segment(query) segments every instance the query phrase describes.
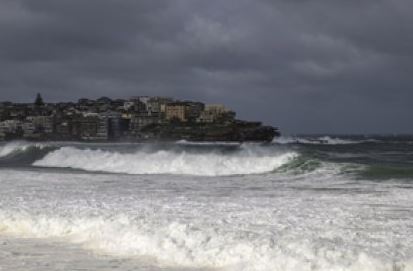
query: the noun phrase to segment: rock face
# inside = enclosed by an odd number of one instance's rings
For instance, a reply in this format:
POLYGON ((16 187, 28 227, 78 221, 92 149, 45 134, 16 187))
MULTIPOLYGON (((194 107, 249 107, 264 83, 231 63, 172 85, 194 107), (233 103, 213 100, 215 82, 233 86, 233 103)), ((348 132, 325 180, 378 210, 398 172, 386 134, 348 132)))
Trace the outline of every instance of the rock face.
POLYGON ((239 142, 250 141, 267 142, 272 141, 274 137, 279 136, 278 129, 270 126, 262 126, 261 123, 253 122, 238 121, 233 123, 227 124, 160 124, 149 125, 142 130, 142 134, 143 138, 157 140, 178 140, 201 141, 235 141, 239 142))

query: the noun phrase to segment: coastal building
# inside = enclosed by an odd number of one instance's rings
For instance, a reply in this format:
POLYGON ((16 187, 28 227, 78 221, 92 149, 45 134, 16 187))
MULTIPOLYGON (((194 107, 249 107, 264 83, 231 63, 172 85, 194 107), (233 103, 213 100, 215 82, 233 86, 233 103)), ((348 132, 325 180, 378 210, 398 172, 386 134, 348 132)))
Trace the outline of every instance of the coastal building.
POLYGON ((92 141, 104 141, 109 139, 108 119, 100 117, 99 114, 94 113, 90 113, 76 118, 72 123, 71 131, 74 136, 80 138, 81 140, 92 141))
POLYGON ((160 117, 157 115, 150 115, 152 116, 146 115, 133 115, 131 119, 129 127, 130 127, 130 131, 134 134, 140 133, 143 128, 149 125, 154 124, 159 124, 161 121, 160 117))
POLYGON ((54 134, 53 138, 55 138, 59 140, 69 140, 72 138, 77 138, 75 133, 73 131, 73 123, 72 119, 68 118, 55 118, 54 125, 54 134))
POLYGON ((138 101, 144 104, 146 105, 144 106, 146 106, 148 102, 151 98, 152 97, 146 96, 137 96, 133 97, 133 99, 138 101))
POLYGON ((139 96, 135 97, 132 97, 129 101, 129 103, 132 103, 133 105, 131 108, 130 105, 128 110, 130 110, 134 112, 142 113, 146 113, 147 111, 147 106, 146 104, 149 99, 149 97, 145 96, 139 96))
MULTIPOLYGON (((105 129, 102 129, 100 119, 96 116, 88 116, 79 120, 79 127, 78 131, 79 133, 79 137, 83 140, 98 140, 103 139, 101 140, 107 139, 107 134, 105 129)), ((102 128, 105 128, 104 124, 102 128)))
POLYGON ((7 111, 9 119, 16 119, 21 120, 27 118, 25 117, 32 113, 31 112, 30 108, 24 105, 15 105, 7 109, 7 111))
MULTIPOLYGON (((0 140, 5 140, 6 138, 6 133, 4 132, 3 131, 0 126, 0 140)), ((1 122, 0 124, 1 126, 1 122)))
POLYGON ((21 125, 22 122, 18 120, 5 120, 7 121, 0 122, 0 130, 5 131, 3 132, 15 133, 21 125))
POLYGON ((107 135, 108 139, 115 140, 120 139, 125 133, 128 129, 128 122, 126 119, 122 118, 122 113, 114 111, 107 111, 109 112, 100 113, 99 115, 99 119, 101 120, 100 124, 102 125, 102 131, 107 130, 107 135))
POLYGON ((188 121, 193 122, 197 121, 196 120, 201 114, 204 110, 205 108, 205 104, 198 102, 187 101, 184 103, 186 103, 188 107, 188 111, 186 112, 188 121))
POLYGON ((197 122, 200 123, 213 123, 215 121, 216 117, 215 115, 207 111, 203 111, 197 119, 197 122))
POLYGON ((151 97, 147 102, 147 110, 149 114, 149 115, 164 114, 166 105, 173 102, 173 100, 172 98, 164 97, 151 97))
POLYGON ((8 116, 7 109, 5 106, 1 106, 0 104, 0 121, 6 120, 8 116))
POLYGON ((93 110, 96 102, 92 100, 85 98, 81 98, 80 100, 79 98, 76 108, 82 111, 96 111, 94 110, 93 110))
POLYGON ((218 104, 210 104, 205 106, 205 111, 209 112, 215 115, 217 115, 231 111, 224 106, 226 105, 218 104))
POLYGON ((44 103, 40 93, 33 103, 17 104, 6 102, 0 103, 0 140, 24 139, 33 140, 73 140, 96 141, 138 140, 145 139, 177 140, 181 139, 194 140, 256 140, 260 139, 269 140, 277 134, 277 129, 270 127, 261 127, 261 124, 235 120, 235 112, 228 109, 223 105, 205 105, 201 102, 191 101, 177 101, 167 97, 157 97, 139 96, 126 100, 120 99, 112 100, 104 96, 96 100, 80 99, 75 103, 71 102, 55 103, 44 103))
POLYGON ((22 123, 22 121, 18 120, 6 120, 1 122, 0 123, 0 137, 3 139, 11 138, 15 138, 21 136, 23 136, 22 123))
POLYGON ((22 122, 21 127, 21 128, 23 132, 23 137, 26 139, 40 139, 42 135, 41 133, 38 133, 37 134, 35 125, 31 122, 29 121, 22 122))
POLYGON ((227 122, 229 122, 234 120, 235 116, 235 112, 234 112, 227 108, 223 105, 211 104, 213 105, 206 105, 205 108, 197 119, 197 122, 202 123, 227 122))
POLYGON ((173 102, 175 103, 170 103, 166 105, 165 110, 165 116, 166 120, 170 121, 174 121, 185 122, 188 120, 187 115, 188 110, 189 112, 189 107, 186 103, 182 102, 173 102))
POLYGON ((28 116, 26 119, 26 121, 32 124, 34 128, 35 132, 40 133, 44 133, 49 134, 53 132, 53 121, 52 117, 46 116, 28 116))
POLYGON ((125 103, 123 105, 123 110, 128 111, 132 111, 135 105, 135 102, 133 101, 128 100, 130 101, 125 101, 125 103))
POLYGON ((167 104, 165 110, 165 116, 166 120, 171 121, 177 121, 184 122, 193 121, 200 116, 201 113, 204 109, 204 103, 185 101, 183 102, 176 102, 167 104))
POLYGON ((111 104, 113 109, 119 110, 122 109, 126 101, 127 100, 121 99, 115 99, 114 101, 113 99, 111 104))

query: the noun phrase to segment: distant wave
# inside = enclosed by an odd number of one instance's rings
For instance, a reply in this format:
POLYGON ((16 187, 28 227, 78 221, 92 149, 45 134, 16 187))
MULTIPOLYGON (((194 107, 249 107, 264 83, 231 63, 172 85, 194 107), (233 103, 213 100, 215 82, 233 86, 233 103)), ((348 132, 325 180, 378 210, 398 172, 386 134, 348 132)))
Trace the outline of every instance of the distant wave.
POLYGON ((0 158, 2 157, 6 157, 15 153, 20 152, 24 152, 31 148, 37 148, 42 149, 46 147, 47 145, 40 143, 33 143, 22 141, 13 141, 15 142, 10 142, 5 144, 5 145, 0 146, 0 158))
POLYGON ((198 141, 200 142, 194 141, 180 140, 176 142, 176 144, 181 145, 185 145, 204 146, 238 146, 242 144, 239 142, 218 141, 211 141, 213 142, 208 141, 204 141, 206 142, 198 141))
POLYGON ((355 144, 359 144, 371 142, 377 142, 377 140, 367 139, 369 140, 354 140, 338 138, 334 138, 329 136, 325 136, 321 137, 317 137, 315 138, 307 137, 283 137, 275 138, 273 142, 277 144, 307 144, 328 145, 340 145, 355 144))
POLYGON ((298 154, 294 152, 278 153, 274 153, 259 151, 255 149, 249 149, 234 153, 224 154, 215 152, 201 153, 196 153, 183 151, 161 150, 149 153, 141 151, 137 151, 133 153, 123 153, 104 150, 80 149, 73 147, 63 147, 49 153, 43 158, 35 162, 33 166, 72 168, 90 171, 98 171, 115 173, 138 174, 171 174, 188 175, 211 176, 223 176, 232 175, 255 174, 270 172, 293 160, 298 154))

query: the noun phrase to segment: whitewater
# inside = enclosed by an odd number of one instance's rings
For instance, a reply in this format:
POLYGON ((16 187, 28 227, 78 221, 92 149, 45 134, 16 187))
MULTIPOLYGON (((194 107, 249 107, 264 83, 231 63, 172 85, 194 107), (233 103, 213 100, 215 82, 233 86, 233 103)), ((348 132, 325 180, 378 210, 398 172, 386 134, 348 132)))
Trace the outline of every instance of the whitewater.
POLYGON ((204 143, 189 142, 132 144, 128 143, 107 144, 66 142, 18 142, 0 143, 0 270, 271 270, 409 271, 413 271, 413 149, 412 138, 390 137, 345 137, 321 136, 282 138, 278 141, 264 144, 204 143))

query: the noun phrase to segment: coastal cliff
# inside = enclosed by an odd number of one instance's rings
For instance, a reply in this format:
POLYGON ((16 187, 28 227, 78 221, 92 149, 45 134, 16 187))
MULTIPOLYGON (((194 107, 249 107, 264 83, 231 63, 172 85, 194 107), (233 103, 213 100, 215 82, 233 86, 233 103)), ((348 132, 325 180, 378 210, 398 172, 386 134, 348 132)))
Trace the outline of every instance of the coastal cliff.
POLYGON ((161 140, 177 140, 200 141, 235 141, 239 142, 250 141, 272 141, 274 137, 279 136, 279 132, 276 128, 269 126, 263 126, 259 123, 253 122, 238 121, 230 124, 155 124, 148 126, 143 129, 142 134, 148 138, 151 138, 161 140))

